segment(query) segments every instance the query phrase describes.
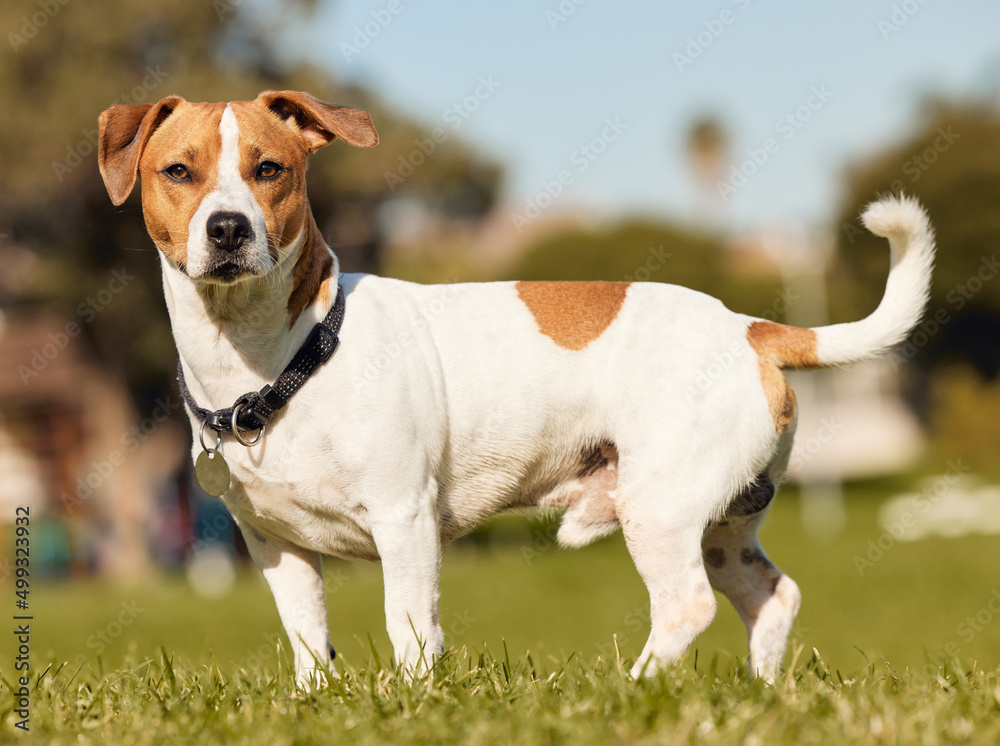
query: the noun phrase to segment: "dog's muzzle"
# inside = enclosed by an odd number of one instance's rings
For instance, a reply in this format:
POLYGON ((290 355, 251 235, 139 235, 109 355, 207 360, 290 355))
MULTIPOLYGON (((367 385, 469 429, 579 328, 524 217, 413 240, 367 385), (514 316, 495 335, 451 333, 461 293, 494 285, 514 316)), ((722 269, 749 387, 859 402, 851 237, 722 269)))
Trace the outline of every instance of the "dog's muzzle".
POLYGON ((205 273, 208 278, 225 283, 235 282, 245 275, 260 274, 249 267, 245 249, 253 244, 254 233, 249 220, 245 214, 237 212, 220 211, 211 214, 206 222, 206 231, 207 243, 211 250, 213 261, 211 268, 205 273))
POLYGON ((206 233, 211 246, 215 249, 227 253, 232 253, 236 251, 253 238, 253 232, 249 220, 244 214, 235 212, 217 212, 210 215, 206 223, 206 233))

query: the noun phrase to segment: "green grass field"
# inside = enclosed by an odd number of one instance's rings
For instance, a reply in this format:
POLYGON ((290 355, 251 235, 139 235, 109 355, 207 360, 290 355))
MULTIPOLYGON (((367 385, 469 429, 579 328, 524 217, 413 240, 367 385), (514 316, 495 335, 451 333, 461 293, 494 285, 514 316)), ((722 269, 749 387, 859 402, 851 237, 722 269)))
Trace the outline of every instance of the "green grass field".
MULTIPOLYGON (((787 676, 770 688, 744 675, 746 633, 728 602, 721 598, 718 618, 677 667, 649 680, 634 682, 624 673, 641 648, 648 630, 648 600, 619 535, 579 552, 553 547, 547 526, 505 517, 480 539, 450 547, 445 554, 442 587, 442 622, 450 652, 431 676, 407 684, 385 665, 392 655, 384 630, 379 566, 330 560, 326 565, 330 626, 342 676, 320 692, 295 695, 278 617, 269 592, 256 571, 246 572, 225 598, 198 599, 181 578, 162 577, 130 590, 95 584, 39 584, 32 588, 32 653, 37 682, 32 698, 31 735, 50 743, 554 743, 1000 743, 1000 620, 994 621, 990 600, 1000 596, 1000 539, 980 536, 893 544, 861 574, 856 562, 882 534, 875 515, 888 487, 871 485, 849 490, 847 530, 838 538, 821 543, 804 535, 794 494, 780 495, 761 537, 769 556, 801 585, 804 600, 789 652, 787 676)), ((5 737, 16 740, 9 664, 4 663, 0 709, 5 737)))

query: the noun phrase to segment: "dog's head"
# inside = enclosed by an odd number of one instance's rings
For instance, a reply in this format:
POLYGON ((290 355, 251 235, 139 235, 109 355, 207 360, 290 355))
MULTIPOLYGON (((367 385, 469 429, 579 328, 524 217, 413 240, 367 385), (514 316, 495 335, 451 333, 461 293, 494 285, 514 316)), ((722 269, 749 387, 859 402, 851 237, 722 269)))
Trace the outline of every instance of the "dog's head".
POLYGON ((307 228, 308 208, 305 192, 306 156, 338 138, 353 146, 372 147, 379 139, 367 112, 329 104, 303 92, 268 91, 251 101, 209 104, 188 102, 173 95, 153 104, 112 106, 100 115, 99 167, 112 201, 118 206, 127 198, 141 174, 143 214, 149 234, 165 256, 194 282, 232 284, 249 277, 265 275, 307 228))

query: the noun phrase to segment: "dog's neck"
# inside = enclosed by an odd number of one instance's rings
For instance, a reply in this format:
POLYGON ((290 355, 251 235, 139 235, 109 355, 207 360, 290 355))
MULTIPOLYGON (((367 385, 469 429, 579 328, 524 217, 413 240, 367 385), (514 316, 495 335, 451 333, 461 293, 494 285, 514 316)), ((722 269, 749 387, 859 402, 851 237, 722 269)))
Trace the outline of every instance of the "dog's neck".
POLYGON ((165 296, 173 334, 189 388, 201 407, 216 409, 231 406, 237 397, 273 381, 289 361, 315 324, 325 316, 335 296, 339 265, 309 215, 301 233, 288 247, 282 249, 278 263, 266 275, 247 279, 232 285, 224 285, 194 282, 161 253, 165 296))

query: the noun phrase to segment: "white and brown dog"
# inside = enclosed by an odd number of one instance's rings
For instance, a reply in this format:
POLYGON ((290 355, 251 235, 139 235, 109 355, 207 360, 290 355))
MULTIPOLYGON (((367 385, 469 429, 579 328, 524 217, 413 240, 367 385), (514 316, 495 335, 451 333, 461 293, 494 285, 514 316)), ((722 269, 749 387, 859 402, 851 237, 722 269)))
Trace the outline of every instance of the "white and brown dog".
MULTIPOLYGON (((650 595, 651 631, 633 673, 677 659, 715 616, 714 586, 731 600, 748 629, 751 671, 771 679, 779 668, 801 597, 797 585, 766 559, 755 534, 786 467, 795 427, 796 399, 781 370, 846 364, 880 354, 902 339, 919 320, 926 302, 935 246, 926 214, 913 200, 891 197, 869 206, 862 219, 871 231, 890 240, 892 264, 883 301, 862 321, 811 329, 789 327, 731 312, 715 299, 686 288, 657 283, 523 282, 426 286, 368 275, 340 275, 337 259, 322 237, 309 209, 305 185, 307 155, 338 138, 353 146, 375 146, 378 137, 366 112, 330 105, 302 92, 265 92, 253 101, 196 105, 171 96, 151 105, 115 105, 101 114, 99 164, 111 199, 121 205, 141 174, 143 217, 161 256, 166 300, 185 380, 197 404, 219 410, 276 379, 342 290, 347 300, 338 350, 274 416, 257 444, 246 448, 226 433, 224 455, 232 470, 232 485, 223 495, 269 585, 294 652, 297 680, 307 682, 329 647, 321 555, 382 560, 386 621, 397 661, 413 668, 444 647, 438 609, 441 547, 500 510, 538 506, 565 509, 557 539, 565 546, 581 547, 622 527, 629 551, 650 595)), ((203 422, 191 411, 196 456, 204 446, 203 422)))

